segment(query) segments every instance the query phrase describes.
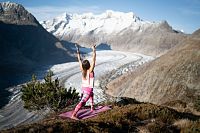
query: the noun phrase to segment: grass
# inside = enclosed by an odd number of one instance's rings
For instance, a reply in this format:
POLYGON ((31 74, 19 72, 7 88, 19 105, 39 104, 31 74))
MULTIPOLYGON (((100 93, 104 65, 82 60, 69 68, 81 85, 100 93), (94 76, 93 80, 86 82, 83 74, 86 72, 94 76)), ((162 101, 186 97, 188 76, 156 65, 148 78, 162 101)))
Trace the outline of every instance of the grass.
POLYGON ((156 133, 175 132, 194 132, 199 131, 200 123, 199 116, 189 113, 179 112, 171 108, 164 106, 160 106, 148 103, 140 103, 134 100, 123 99, 125 102, 117 103, 112 103, 113 109, 102 113, 97 116, 90 119, 76 121, 69 119, 63 119, 59 118, 56 114, 52 114, 50 117, 43 120, 37 123, 19 126, 14 128, 2 131, 3 132, 44 132, 50 133, 55 132, 69 132, 67 133, 75 132, 88 133, 93 132, 97 133, 102 132, 127 132, 139 132, 142 128, 150 132, 156 133))

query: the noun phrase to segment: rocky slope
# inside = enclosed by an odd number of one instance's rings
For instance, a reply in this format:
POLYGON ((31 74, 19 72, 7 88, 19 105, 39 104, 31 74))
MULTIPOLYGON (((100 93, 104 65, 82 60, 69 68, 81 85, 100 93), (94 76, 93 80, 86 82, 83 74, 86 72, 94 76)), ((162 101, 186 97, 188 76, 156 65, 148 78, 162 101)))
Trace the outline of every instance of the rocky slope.
POLYGON ((108 93, 114 96, 125 96, 135 98, 140 101, 152 102, 153 103, 160 104, 171 101, 176 100, 181 100, 187 103, 194 103, 195 99, 200 95, 200 42, 200 36, 196 37, 199 32, 194 33, 195 38, 188 37, 188 38, 184 40, 183 44, 175 47, 169 51, 169 52, 153 61, 141 67, 134 72, 128 75, 124 75, 114 80, 107 85, 107 93, 108 93))
POLYGON ((159 22, 159 23, 144 21, 142 20, 133 13, 132 12, 128 13, 117 12, 111 11, 107 11, 99 15, 95 15, 91 13, 81 14, 83 15, 73 14, 70 15, 66 13, 52 20, 45 21, 41 22, 41 23, 45 29, 59 38, 65 40, 73 42, 77 42, 84 46, 89 46, 94 43, 99 44, 105 44, 110 45, 112 49, 123 51, 128 51, 137 52, 149 55, 157 56, 163 54, 171 48, 178 44, 185 36, 184 34, 176 31, 165 21, 159 22))
POLYGON ((30 77, 32 73, 36 70, 41 69, 42 66, 51 64, 64 62, 73 60, 70 54, 70 50, 63 47, 61 42, 55 37, 44 29, 34 17, 21 5, 14 3, 6 2, 2 2, 0 5, 0 43, 1 41, 0 50, 0 61, 1 59, 0 66, 0 89, 7 87, 14 84, 23 79, 26 74, 30 77))

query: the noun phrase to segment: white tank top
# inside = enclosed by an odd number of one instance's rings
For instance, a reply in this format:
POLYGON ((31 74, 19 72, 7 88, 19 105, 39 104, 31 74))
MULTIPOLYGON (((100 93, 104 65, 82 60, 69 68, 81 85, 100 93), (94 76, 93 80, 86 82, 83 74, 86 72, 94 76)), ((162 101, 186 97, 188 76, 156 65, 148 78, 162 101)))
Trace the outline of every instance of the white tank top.
POLYGON ((82 87, 93 88, 94 86, 94 72, 89 73, 89 70, 88 70, 86 75, 86 79, 85 80, 82 75, 82 79, 82 87))

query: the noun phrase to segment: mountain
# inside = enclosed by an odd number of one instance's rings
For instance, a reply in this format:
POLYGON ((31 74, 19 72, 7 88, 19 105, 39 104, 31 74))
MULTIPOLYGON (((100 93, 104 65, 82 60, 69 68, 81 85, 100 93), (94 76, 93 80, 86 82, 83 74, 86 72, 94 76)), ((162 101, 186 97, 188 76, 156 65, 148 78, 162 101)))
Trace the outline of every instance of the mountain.
POLYGON ((67 40, 67 41, 80 43, 80 45, 88 47, 94 43, 97 44, 106 44, 111 46, 111 49, 119 50, 136 52, 154 56, 160 55, 164 53, 169 49, 180 43, 185 36, 183 33, 173 30, 171 26, 165 21, 159 22, 159 23, 144 21, 142 20, 132 12, 127 13, 119 12, 109 10, 99 15, 95 15, 91 13, 86 13, 81 15, 75 14, 69 14, 65 13, 57 17, 52 20, 43 21, 41 23, 45 29, 59 38, 63 40, 67 40))
POLYGON ((194 103, 196 98, 200 97, 200 41, 200 37, 198 33, 198 38, 187 37, 182 44, 175 47, 165 54, 151 62, 137 69, 132 73, 128 75, 124 75, 114 80, 107 85, 107 93, 108 93, 114 96, 118 96, 120 92, 121 96, 125 96, 133 98, 136 98, 136 100, 155 103, 156 104, 162 104, 171 101, 179 100, 183 101, 187 103, 194 103))
POLYGON ((193 37, 200 38, 200 29, 199 29, 195 31, 192 35, 193 37))
POLYGON ((51 64, 65 62, 73 60, 69 49, 64 48, 62 43, 55 37, 44 29, 31 13, 28 12, 22 5, 14 3, 8 2, 2 2, 0 5, 0 64, 0 88, 4 88, 22 81, 28 74, 29 78, 34 71, 39 70, 44 66, 51 65, 51 64))

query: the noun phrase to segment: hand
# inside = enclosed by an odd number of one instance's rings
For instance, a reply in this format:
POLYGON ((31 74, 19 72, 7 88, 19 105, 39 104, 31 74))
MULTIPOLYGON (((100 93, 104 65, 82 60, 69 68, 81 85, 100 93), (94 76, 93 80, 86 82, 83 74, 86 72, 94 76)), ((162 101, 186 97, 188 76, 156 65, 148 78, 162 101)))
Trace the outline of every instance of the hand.
POLYGON ((96 45, 93 45, 92 48, 94 52, 96 48, 96 45))

